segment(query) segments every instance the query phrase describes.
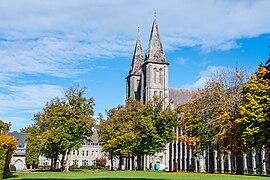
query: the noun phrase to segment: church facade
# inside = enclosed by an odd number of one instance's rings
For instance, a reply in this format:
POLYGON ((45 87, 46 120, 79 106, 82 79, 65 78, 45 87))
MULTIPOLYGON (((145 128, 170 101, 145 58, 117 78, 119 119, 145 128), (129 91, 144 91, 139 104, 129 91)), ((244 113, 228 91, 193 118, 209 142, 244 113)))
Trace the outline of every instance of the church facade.
POLYGON ((143 52, 139 31, 136 43, 133 57, 128 76, 126 78, 126 99, 133 98, 144 103, 150 101, 154 96, 158 97, 163 100, 164 108, 170 105, 174 107, 179 104, 184 104, 191 99, 192 92, 191 90, 176 88, 168 88, 168 71, 169 63, 166 58, 163 47, 160 37, 157 21, 155 16, 152 27, 148 47, 145 55, 143 52))
POLYGON ((165 106, 169 104, 168 99, 163 97, 168 97, 168 66, 169 64, 166 59, 165 56, 158 29, 156 18, 155 17, 152 27, 149 43, 146 55, 143 54, 142 45, 141 46, 140 35, 138 31, 138 36, 131 66, 130 67, 129 75, 127 77, 127 99, 131 97, 137 100, 144 102, 150 101, 153 96, 157 96, 160 98, 165 100, 164 103, 165 106))

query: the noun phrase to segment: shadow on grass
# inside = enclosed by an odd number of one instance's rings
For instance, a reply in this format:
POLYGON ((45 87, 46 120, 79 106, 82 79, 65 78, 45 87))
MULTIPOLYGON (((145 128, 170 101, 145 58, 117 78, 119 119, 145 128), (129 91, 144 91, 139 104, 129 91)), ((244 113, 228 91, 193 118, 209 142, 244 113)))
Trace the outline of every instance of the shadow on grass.
MULTIPOLYGON (((76 178, 76 180, 102 180, 100 179, 107 180, 125 180, 129 179, 134 180, 167 180, 169 179, 164 179, 148 178, 76 178)), ((69 178, 19 178, 17 179, 26 180, 40 179, 53 180, 62 180, 71 179, 69 178)), ((16 178, 15 176, 14 178, 16 178)))
POLYGON ((16 178, 19 176, 17 175, 15 175, 12 173, 7 176, 2 179, 16 178))

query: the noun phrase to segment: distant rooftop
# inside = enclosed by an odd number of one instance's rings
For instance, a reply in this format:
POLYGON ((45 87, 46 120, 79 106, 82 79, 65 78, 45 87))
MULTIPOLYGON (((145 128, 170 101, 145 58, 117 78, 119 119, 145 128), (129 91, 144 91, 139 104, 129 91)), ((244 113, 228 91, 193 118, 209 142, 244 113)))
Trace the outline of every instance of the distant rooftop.
POLYGON ((17 141, 17 148, 24 148, 25 146, 25 144, 28 133, 24 133, 15 131, 11 132, 9 132, 8 135, 13 136, 17 141))
POLYGON ((169 88, 169 96, 170 102, 173 106, 174 107, 176 108, 178 104, 179 105, 183 105, 190 101, 192 97, 192 96, 195 91, 193 90, 178 88, 169 88))

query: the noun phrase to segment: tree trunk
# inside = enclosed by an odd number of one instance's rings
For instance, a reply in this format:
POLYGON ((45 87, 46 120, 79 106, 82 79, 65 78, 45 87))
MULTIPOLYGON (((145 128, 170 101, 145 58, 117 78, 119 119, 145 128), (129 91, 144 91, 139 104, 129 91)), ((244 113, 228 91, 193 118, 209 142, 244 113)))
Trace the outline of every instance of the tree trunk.
POLYGON ((51 160, 50 172, 51 171, 53 171, 53 167, 54 159, 53 161, 54 157, 52 155, 51 160))
POLYGON ((209 144, 208 146, 208 172, 210 173, 214 173, 214 168, 215 170, 214 163, 215 159, 214 158, 214 153, 213 149, 209 144))
POLYGON ((119 155, 119 165, 118 170, 122 170, 122 166, 121 168, 123 156, 121 155, 119 155))
POLYGON ((68 150, 67 152, 66 150, 66 155, 65 166, 64 170, 65 172, 69 172, 69 162, 70 150, 68 150))
POLYGON ((138 170, 142 170, 142 155, 140 154, 138 155, 137 156, 137 168, 138 170))
POLYGON ((113 153, 111 151, 110 155, 111 167, 111 171, 115 170, 113 168, 113 153))
POLYGON ((65 163, 66 151, 62 153, 61 163, 61 167, 60 168, 62 172, 65 168, 65 163))
POLYGON ((135 170, 135 165, 134 156, 133 153, 131 158, 132 162, 132 170, 135 170))
POLYGON ((58 153, 57 151, 54 155, 54 160, 53 167, 53 171, 56 171, 56 165, 58 158, 58 153))
POLYGON ((239 152, 236 157, 236 174, 244 174, 243 161, 243 154, 240 152, 239 152))
POLYGON ((4 169, 3 176, 7 176, 9 172, 9 163, 10 165, 9 158, 10 160, 9 153, 10 153, 8 149, 6 152, 5 164, 4 169))

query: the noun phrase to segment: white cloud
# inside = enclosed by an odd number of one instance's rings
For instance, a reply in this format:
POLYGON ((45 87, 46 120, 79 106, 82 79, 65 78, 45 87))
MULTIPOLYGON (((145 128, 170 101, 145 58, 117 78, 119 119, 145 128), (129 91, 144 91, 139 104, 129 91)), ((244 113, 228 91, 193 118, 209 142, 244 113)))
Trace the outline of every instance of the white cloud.
POLYGON ((0 115, 5 115, 9 113, 14 113, 14 109, 16 109, 16 111, 33 111, 33 109, 41 109, 45 104, 48 101, 52 98, 58 96, 62 95, 62 94, 64 90, 62 87, 54 85, 49 85, 43 84, 45 85, 33 85, 17 86, 13 86, 5 85, 7 86, 2 86, 6 91, 6 93, 0 93, 0 115))
POLYGON ((90 1, 84 0, 74 1, 70 0, 62 1, 45 0, 43 1, 27 0, 23 1, 17 0, 1 2, 0 7, 0 67, 7 67, 0 70, 2 76, 1 79, 7 79, 9 73, 35 73, 48 74, 52 76, 63 77, 70 75, 70 69, 74 75, 84 72, 75 65, 83 61, 88 61, 102 57, 109 58, 119 56, 128 56, 133 49, 137 26, 141 27, 141 35, 144 47, 147 46, 153 13, 154 9, 157 9, 158 20, 166 52, 184 46, 199 46, 204 50, 210 51, 213 50, 224 51, 242 46, 236 42, 237 39, 247 37, 254 37, 264 33, 270 33, 270 20, 268 16, 268 7, 270 7, 270 1, 266 0, 256 1, 225 1, 205 0, 201 1, 191 0, 170 0, 165 3, 161 0, 153 1, 149 0, 131 1, 118 0, 90 1))
POLYGON ((182 57, 181 57, 177 59, 176 58, 176 63, 182 65, 186 63, 187 59, 182 57))
MULTIPOLYGON (((182 47, 200 47, 204 51, 224 51, 241 47, 237 40, 243 38, 255 37, 270 32, 270 22, 269 15, 270 0, 255 1, 213 0, 169 0, 165 1, 161 0, 140 0, 136 1, 128 0, 76 0, 45 0, 41 1, 31 0, 12 0, 8 1, 0 0, 0 117, 12 111, 25 112, 30 112, 43 106, 45 102, 62 92, 62 87, 55 85, 36 85, 32 82, 26 82, 22 75, 41 75, 65 78, 73 77, 92 69, 104 68, 90 63, 100 58, 129 57, 134 48, 137 31, 137 26, 140 26, 140 32, 144 51, 148 44, 149 35, 155 8, 157 11, 157 18, 162 41, 166 52, 175 50, 182 47), (23 79, 23 83, 17 82, 23 79), (82 67, 81 64, 88 64, 82 67)), ((215 68, 210 66, 206 71, 201 72, 197 82, 188 86, 192 88, 203 87, 209 75, 207 73, 215 68)), ((179 58, 178 63, 185 63, 185 59, 179 58)))
POLYGON ((189 85, 186 85, 185 88, 192 89, 203 89, 208 81, 216 75, 220 73, 226 69, 226 67, 222 66, 208 66, 206 70, 204 70, 199 73, 199 77, 197 81, 189 85))

